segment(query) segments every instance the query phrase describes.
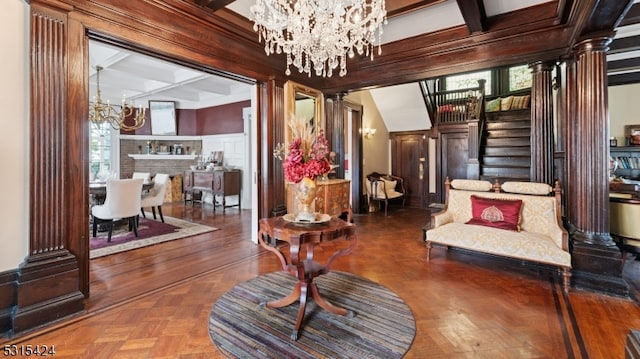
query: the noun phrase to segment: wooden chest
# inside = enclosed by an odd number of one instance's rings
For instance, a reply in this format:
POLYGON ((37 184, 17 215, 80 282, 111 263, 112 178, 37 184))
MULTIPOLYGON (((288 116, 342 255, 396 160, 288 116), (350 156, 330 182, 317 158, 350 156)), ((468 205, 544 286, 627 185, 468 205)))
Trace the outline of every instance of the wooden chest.
MULTIPOLYGON (((313 208, 315 212, 328 214, 332 216, 339 216, 350 211, 350 180, 342 179, 331 179, 327 180, 318 180, 317 183, 318 188, 313 208)), ((287 213, 296 213, 295 190, 287 186, 287 213)))

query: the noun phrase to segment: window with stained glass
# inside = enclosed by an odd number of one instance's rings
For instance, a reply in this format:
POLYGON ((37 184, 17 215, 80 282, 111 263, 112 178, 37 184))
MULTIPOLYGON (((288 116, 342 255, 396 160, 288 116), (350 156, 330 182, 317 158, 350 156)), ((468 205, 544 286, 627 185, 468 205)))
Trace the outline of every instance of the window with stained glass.
POLYGON ((490 96, 492 93, 491 72, 490 69, 485 71, 477 72, 465 74, 450 76, 446 77, 445 84, 447 91, 451 90, 455 90, 471 88, 478 86, 478 80, 483 79, 486 81, 485 86, 485 95, 490 96))
POLYGON ((529 88, 532 86, 532 77, 530 69, 527 65, 523 65, 519 66, 509 67, 509 91, 512 92, 529 88))

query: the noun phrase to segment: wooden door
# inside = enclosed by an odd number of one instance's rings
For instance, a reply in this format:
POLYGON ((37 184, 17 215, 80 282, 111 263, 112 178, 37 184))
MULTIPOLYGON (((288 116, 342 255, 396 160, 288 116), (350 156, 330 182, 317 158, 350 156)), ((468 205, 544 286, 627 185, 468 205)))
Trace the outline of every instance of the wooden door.
POLYGON ((447 176, 451 179, 467 179, 468 147, 468 130, 465 128, 457 128, 450 132, 440 132, 439 156, 437 156, 440 163, 435 166, 439 169, 437 177, 437 190, 436 197, 438 202, 444 203, 444 183, 447 176))
POLYGON ((423 208, 427 206, 427 195, 426 190, 428 181, 427 174, 428 174, 427 157, 426 133, 401 133, 392 135, 392 174, 403 178, 406 194, 406 200, 405 205, 409 207, 414 207, 423 208))

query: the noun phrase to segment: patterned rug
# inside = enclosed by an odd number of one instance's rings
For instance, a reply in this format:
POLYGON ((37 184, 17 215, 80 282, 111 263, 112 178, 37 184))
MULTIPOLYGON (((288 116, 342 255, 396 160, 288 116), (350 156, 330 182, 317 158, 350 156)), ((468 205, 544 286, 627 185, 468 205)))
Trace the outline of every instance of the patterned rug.
POLYGON ((297 342, 290 339, 293 330, 298 309, 298 303, 278 309, 260 307, 259 302, 282 298, 289 294, 297 281, 294 277, 284 272, 266 274, 237 285, 220 297, 213 307, 209 319, 209 333, 218 350, 229 357, 250 358, 401 358, 412 344, 415 334, 415 321, 411 310, 401 298, 387 288, 368 279, 344 272, 334 271, 315 279, 321 294, 330 303, 358 313, 352 318, 332 314, 316 305, 311 299, 308 303, 297 342))
POLYGON ((178 239, 207 232, 218 230, 218 228, 211 227, 178 219, 172 217, 164 216, 165 223, 148 218, 140 218, 138 230, 140 236, 136 237, 132 231, 128 231, 128 226, 126 223, 113 228, 111 243, 107 241, 107 231, 102 232, 98 232, 98 236, 90 238, 90 258, 92 259, 108 255, 126 251, 159 243, 178 239))

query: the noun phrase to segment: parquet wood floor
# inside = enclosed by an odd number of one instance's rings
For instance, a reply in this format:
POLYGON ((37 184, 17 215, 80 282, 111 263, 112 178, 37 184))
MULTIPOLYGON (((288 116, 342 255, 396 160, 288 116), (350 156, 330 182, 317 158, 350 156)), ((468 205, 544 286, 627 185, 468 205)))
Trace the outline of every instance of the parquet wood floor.
MULTIPOLYGON (((625 339, 630 328, 640 328, 640 309, 635 301, 573 289, 568 295, 563 294, 557 279, 546 271, 456 250, 433 249, 431 262, 426 262, 421 228, 428 220, 428 211, 394 208, 387 217, 380 213, 353 216, 358 228, 358 246, 352 254, 335 262, 334 269, 351 272, 366 277, 390 288, 406 301, 414 313, 417 329, 416 338, 405 358, 623 358, 625 339)), ((249 210, 228 209, 226 215, 212 212, 210 207, 184 207, 180 204, 162 206, 167 215, 222 228, 217 231, 93 260, 91 264, 91 295, 86 302, 86 312, 41 329, 12 338, 3 344, 55 345, 57 358, 223 358, 208 336, 207 321, 211 308, 218 297, 238 283, 268 272, 280 270, 276 257, 250 242, 249 210)), ((630 259, 627 270, 631 275, 640 276, 638 262, 630 259)), ((316 257, 322 261, 325 250, 316 250, 316 257)))

